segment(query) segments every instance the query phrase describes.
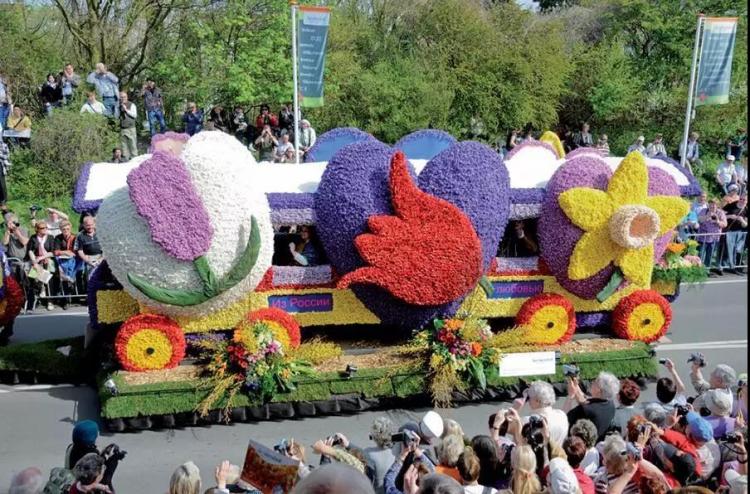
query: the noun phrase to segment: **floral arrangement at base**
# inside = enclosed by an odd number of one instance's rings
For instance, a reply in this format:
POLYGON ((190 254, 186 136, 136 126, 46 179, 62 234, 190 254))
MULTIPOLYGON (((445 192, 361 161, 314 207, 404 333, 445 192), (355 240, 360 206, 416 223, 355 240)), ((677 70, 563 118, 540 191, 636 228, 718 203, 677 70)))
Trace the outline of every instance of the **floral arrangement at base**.
POLYGON ((691 283, 701 282, 707 279, 708 273, 698 254, 698 242, 691 239, 684 243, 673 242, 668 244, 664 254, 654 267, 652 277, 654 281, 668 281, 673 282, 677 281, 691 283))
POLYGON ((117 359, 125 370, 135 372, 149 371, 176 367, 185 356, 186 343, 182 329, 173 321, 165 316, 153 314, 142 314, 130 318, 120 327, 115 338, 114 348, 117 359))
POLYGON ((203 418, 218 405, 223 408, 224 417, 228 421, 233 397, 240 392, 245 392, 263 402, 269 401, 277 393, 289 392, 296 389, 292 379, 296 376, 312 374, 310 363, 290 358, 286 351, 300 344, 281 324, 259 319, 253 319, 252 314, 237 326, 231 340, 202 340, 197 343, 200 350, 200 359, 205 362, 204 375, 200 388, 209 391, 206 397, 199 403, 197 410, 203 418))
POLYGON ((485 389, 487 382, 485 370, 489 365, 496 365, 499 361, 499 354, 495 349, 485 347, 484 343, 492 337, 492 331, 485 320, 472 317, 457 316, 452 318, 434 320, 432 325, 417 333, 414 339, 414 346, 427 348, 429 355, 428 370, 430 374, 429 388, 433 403, 440 407, 447 407, 451 405, 453 391, 462 390, 471 385, 485 389))

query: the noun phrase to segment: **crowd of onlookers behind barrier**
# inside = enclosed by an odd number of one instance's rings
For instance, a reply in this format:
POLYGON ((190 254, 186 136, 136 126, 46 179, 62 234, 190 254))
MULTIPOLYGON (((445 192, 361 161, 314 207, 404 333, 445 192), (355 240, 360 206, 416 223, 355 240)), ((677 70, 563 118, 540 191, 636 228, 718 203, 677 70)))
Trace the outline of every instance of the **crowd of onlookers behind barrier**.
MULTIPOLYGON (((716 365, 707 377, 703 374, 706 363, 701 353, 690 358, 691 397, 670 359, 661 360, 667 374, 656 382, 656 402, 643 402, 638 384, 602 371, 585 392, 574 368, 567 369, 567 397, 561 409, 556 407, 556 392, 550 383, 534 380, 512 404, 488 416, 486 432, 469 438, 459 423, 430 410, 419 421, 396 424, 384 416, 373 421, 370 431, 371 444, 355 444, 339 431, 307 447, 292 438, 283 438, 272 448, 292 466, 293 493, 390 494, 442 493, 469 494, 563 494, 708 493, 712 492, 747 493, 747 374, 739 375, 725 364, 716 365)), ((57 467, 47 474, 33 467, 13 475, 9 494, 133 492, 125 483, 114 480, 119 463, 127 464, 126 452, 114 444, 100 449, 97 423, 87 419, 74 425, 71 442, 57 467)), ((247 480, 263 481, 264 471, 243 471, 228 461, 220 461, 214 472, 202 472, 190 461, 181 465, 154 490, 176 494, 258 492, 247 480)))

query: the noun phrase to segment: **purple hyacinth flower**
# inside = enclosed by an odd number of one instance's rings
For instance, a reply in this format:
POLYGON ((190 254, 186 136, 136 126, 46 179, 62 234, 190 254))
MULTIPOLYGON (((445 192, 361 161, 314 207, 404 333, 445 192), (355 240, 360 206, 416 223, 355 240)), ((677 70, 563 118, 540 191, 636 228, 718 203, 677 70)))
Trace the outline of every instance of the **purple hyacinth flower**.
POLYGON ((200 197, 194 187, 189 173, 181 159, 164 152, 156 152, 152 157, 130 172, 127 178, 130 196, 139 215, 147 221, 151 232, 152 240, 171 256, 182 261, 193 261, 206 253, 210 246, 213 234, 213 229, 207 212, 200 197))

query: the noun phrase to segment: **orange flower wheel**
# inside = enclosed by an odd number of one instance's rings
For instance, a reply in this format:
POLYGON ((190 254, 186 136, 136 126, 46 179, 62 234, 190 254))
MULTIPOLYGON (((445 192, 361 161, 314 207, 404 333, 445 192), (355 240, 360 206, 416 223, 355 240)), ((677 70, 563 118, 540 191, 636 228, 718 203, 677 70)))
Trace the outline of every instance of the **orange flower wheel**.
POLYGON ((120 328, 115 339, 115 352, 119 362, 125 370, 138 372, 156 370, 176 367, 185 355, 186 344, 183 331, 177 323, 165 316, 152 314, 141 314, 130 318, 120 328))
POLYGON ((4 298, 0 303, 0 326, 4 326, 12 322, 19 314, 23 307, 25 300, 25 295, 23 290, 16 280, 11 276, 6 276, 3 280, 5 284, 5 294, 4 298))
POLYGON ((532 297, 524 302, 516 316, 516 325, 526 327, 526 342, 536 344, 560 344, 570 340, 575 330, 576 324, 575 312, 572 303, 562 295, 550 293, 544 293, 532 297))
POLYGON ((624 339, 642 341, 648 343, 654 342, 663 336, 669 328, 672 317, 672 310, 670 304, 664 297, 654 290, 639 290, 623 298, 614 309, 612 317, 612 324, 614 335, 624 339))
POLYGON ((280 309, 271 307, 257 310, 248 313, 242 321, 235 327, 234 339, 239 342, 243 343, 249 351, 253 352, 254 340, 254 335, 251 331, 253 325, 259 322, 267 325, 273 334, 275 339, 280 342, 285 351, 290 349, 299 347, 301 340, 301 333, 299 324, 294 317, 280 309))

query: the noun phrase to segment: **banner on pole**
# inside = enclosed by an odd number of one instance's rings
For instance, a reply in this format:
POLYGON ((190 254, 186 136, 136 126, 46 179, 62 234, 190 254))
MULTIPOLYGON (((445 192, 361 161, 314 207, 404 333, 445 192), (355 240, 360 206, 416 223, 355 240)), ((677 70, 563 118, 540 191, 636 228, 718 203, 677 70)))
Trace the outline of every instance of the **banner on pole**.
POLYGON ((330 9, 325 7, 300 6, 298 24, 298 51, 299 85, 300 107, 319 107, 323 105, 323 85, 326 46, 330 16, 330 9))
POLYGON ((702 44, 696 91, 696 105, 728 104, 731 76, 731 67, 736 36, 737 18, 704 18, 702 44))

